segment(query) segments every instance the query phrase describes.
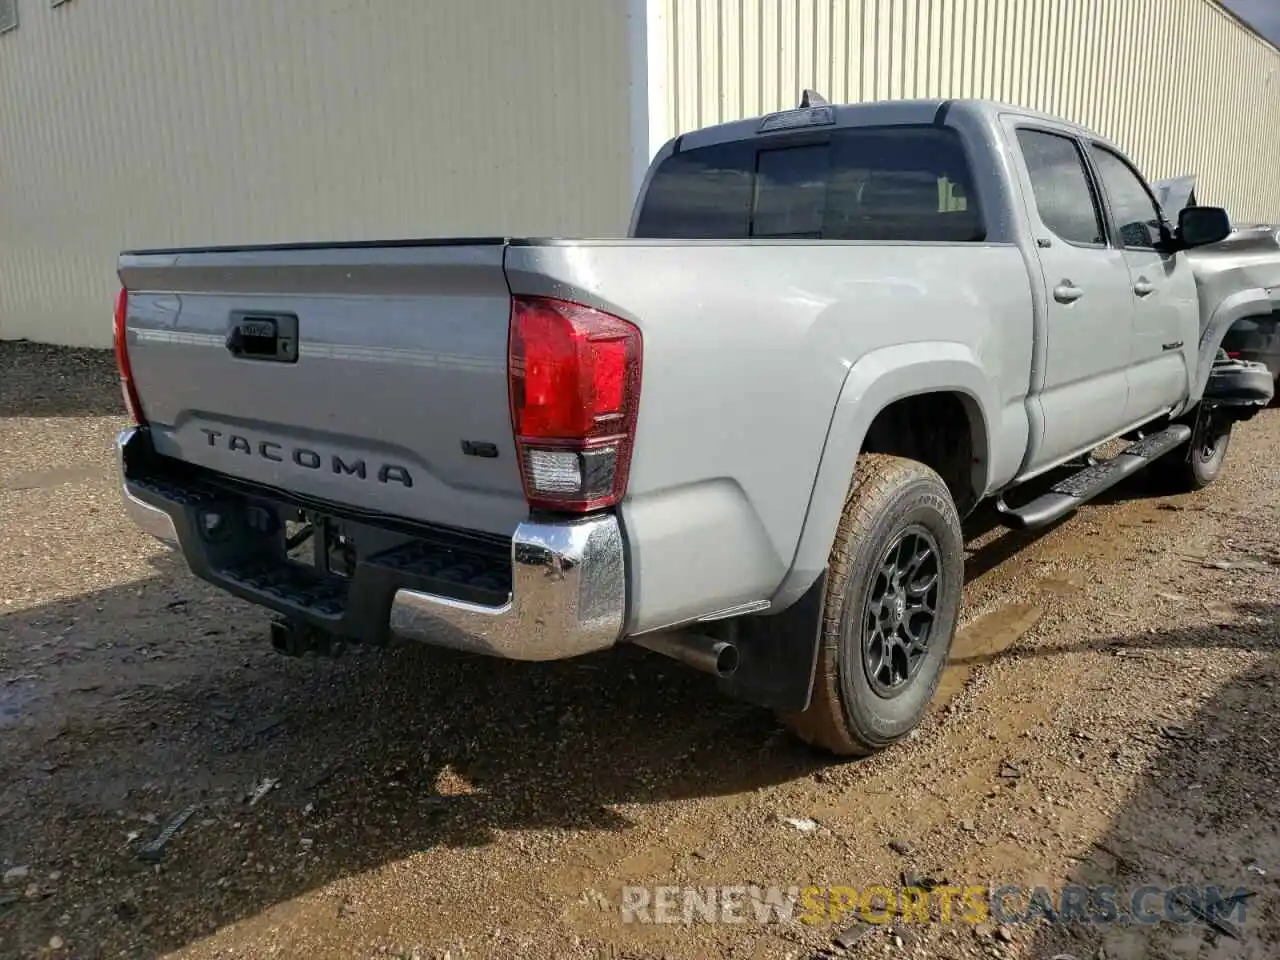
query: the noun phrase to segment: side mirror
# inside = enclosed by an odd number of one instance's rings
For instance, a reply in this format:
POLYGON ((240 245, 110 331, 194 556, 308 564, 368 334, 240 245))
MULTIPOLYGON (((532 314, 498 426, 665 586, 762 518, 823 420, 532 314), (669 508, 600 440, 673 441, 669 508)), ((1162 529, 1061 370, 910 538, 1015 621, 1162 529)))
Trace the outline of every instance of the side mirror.
POLYGON ((1225 208, 1202 206, 1187 206, 1179 212, 1175 243, 1180 250, 1216 243, 1228 237, 1232 230, 1230 219, 1225 208))

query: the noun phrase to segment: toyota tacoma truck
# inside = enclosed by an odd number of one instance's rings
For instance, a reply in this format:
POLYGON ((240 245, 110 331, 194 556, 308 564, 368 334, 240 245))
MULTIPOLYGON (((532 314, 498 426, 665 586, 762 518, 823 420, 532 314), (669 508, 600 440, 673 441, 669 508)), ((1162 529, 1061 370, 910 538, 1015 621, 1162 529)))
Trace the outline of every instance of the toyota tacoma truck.
POLYGON ((1010 528, 1042 528, 1146 466, 1169 490, 1196 491, 1220 475, 1234 422, 1253 416, 1275 392, 1266 370, 1224 358, 1219 341, 1236 320, 1272 312, 1275 294, 1219 269, 1200 276, 1188 251, 1221 242, 1231 229, 1224 209, 1186 205, 1171 224, 1134 164, 1112 143, 1065 120, 983 100, 905 101, 836 106, 807 91, 799 108, 674 137, 651 162, 626 238, 579 240, 499 237, 132 251, 120 254, 114 347, 132 426, 117 437, 125 507, 141 528, 177 548, 194 575, 270 610, 276 648, 294 654, 401 638, 494 656, 538 662, 638 643, 714 675, 724 693, 774 710, 801 739, 839 755, 858 756, 893 745, 917 725, 939 683, 960 614, 965 563, 960 519, 990 498, 1010 528), (1114 439, 1128 445, 1108 460, 1092 453, 1114 439))

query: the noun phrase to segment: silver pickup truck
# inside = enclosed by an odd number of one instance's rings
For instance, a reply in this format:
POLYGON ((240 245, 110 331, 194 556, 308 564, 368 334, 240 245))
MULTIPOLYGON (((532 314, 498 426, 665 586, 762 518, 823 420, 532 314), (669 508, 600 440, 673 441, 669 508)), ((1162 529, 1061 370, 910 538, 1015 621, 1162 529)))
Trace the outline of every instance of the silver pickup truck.
POLYGON ((678 136, 653 159, 626 239, 585 240, 489 238, 136 251, 121 254, 114 341, 131 427, 117 439, 126 506, 140 527, 178 548, 195 575, 275 612, 272 641, 285 653, 323 652, 342 642, 385 643, 392 635, 499 657, 551 661, 634 642, 716 675, 723 692, 772 709, 804 740, 845 756, 888 747, 916 726, 935 691, 959 619, 964 569, 961 518, 989 497, 1012 528, 1044 527, 1148 463, 1171 491, 1202 488, 1220 473, 1234 421, 1253 416, 1275 391, 1265 369, 1224 359, 1218 341, 1237 319, 1272 311, 1275 294, 1221 268, 1200 279, 1185 250, 1221 241, 1231 230, 1225 210, 1189 206, 1169 225, 1147 184, 1115 145, 1058 118, 983 101, 907 101, 835 106, 807 93, 800 108, 678 136), (1077 471, 1046 489, 1023 482, 1072 463, 1077 471), (1130 445, 1099 463, 1090 451, 1118 437, 1130 445))

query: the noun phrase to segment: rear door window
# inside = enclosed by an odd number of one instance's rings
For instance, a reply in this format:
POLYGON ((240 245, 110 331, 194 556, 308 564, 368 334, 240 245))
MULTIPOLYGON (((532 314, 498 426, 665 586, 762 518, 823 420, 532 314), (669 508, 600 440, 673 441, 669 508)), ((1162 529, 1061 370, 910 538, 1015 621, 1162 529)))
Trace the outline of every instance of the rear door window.
POLYGON ((972 189, 971 171, 959 136, 947 127, 888 127, 838 130, 821 141, 785 146, 773 138, 698 148, 678 153, 665 160, 653 176, 637 221, 636 236, 661 239, 807 238, 840 240, 981 242, 986 232, 972 189))
POLYGON ((1101 213, 1079 148, 1074 140, 1068 137, 1043 131, 1023 128, 1017 131, 1018 143, 1031 181, 1036 208, 1043 226, 1072 245, 1088 246, 1105 246, 1106 238, 1101 213))

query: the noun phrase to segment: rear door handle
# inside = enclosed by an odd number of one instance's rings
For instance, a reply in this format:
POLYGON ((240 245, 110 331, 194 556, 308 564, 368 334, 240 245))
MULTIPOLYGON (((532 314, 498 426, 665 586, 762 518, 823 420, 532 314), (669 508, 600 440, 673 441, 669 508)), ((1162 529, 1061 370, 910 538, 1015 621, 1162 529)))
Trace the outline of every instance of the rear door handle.
POLYGON ((1140 297, 1145 297, 1154 292, 1154 286, 1144 278, 1139 278, 1135 283, 1133 287, 1134 293, 1140 297))
POLYGON ((1054 299, 1060 303, 1067 304, 1074 302, 1082 297, 1084 291, 1074 285, 1068 280, 1063 280, 1053 290, 1054 299))
POLYGON ((1181 349, 1185 341, 1179 340, 1172 342, 1162 344, 1162 350, 1167 351, 1172 351, 1181 349))

